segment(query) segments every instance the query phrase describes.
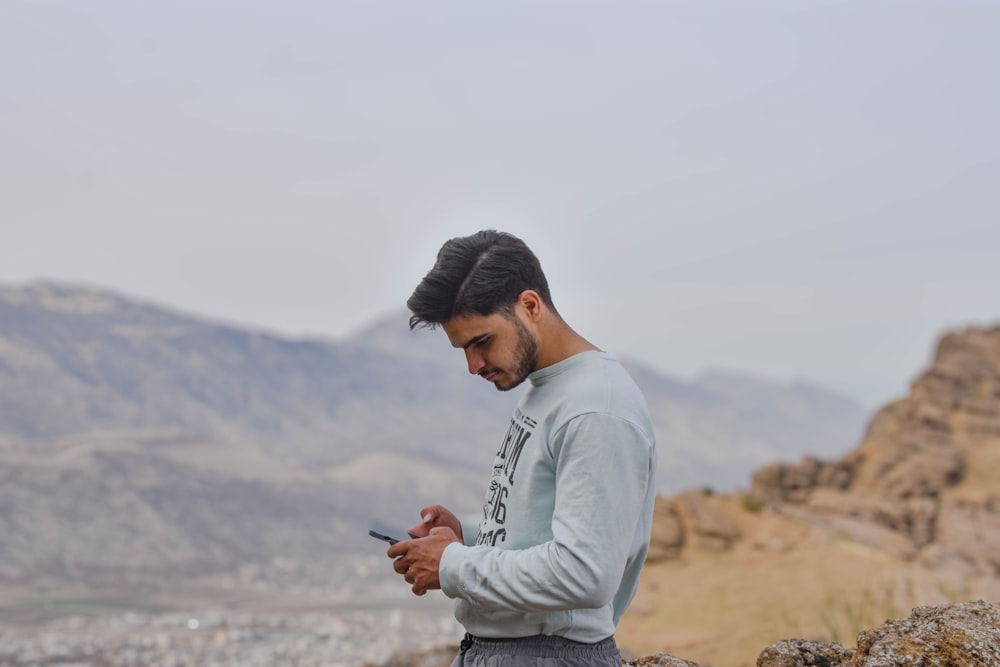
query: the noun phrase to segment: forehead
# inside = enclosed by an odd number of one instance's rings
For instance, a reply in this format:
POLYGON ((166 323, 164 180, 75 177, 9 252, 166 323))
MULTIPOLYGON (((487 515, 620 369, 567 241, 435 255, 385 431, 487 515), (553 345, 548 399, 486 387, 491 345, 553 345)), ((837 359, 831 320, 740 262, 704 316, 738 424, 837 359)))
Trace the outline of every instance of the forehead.
POLYGON ((495 334, 512 326, 508 319, 502 315, 495 313, 487 316, 473 314, 453 317, 441 325, 453 347, 464 348, 481 336, 495 334))

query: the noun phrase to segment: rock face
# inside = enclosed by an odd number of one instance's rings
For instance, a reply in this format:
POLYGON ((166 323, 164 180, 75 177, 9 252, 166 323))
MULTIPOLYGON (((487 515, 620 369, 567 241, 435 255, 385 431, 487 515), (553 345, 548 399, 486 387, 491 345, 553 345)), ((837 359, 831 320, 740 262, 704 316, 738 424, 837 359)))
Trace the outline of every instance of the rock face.
POLYGON ((753 477, 751 497, 816 523, 823 523, 853 539, 886 552, 933 567, 990 576, 1000 575, 1000 488, 988 479, 1000 462, 1000 327, 986 330, 969 330, 948 334, 941 339, 932 366, 913 383, 910 395, 883 408, 875 415, 860 446, 839 460, 826 463, 810 457, 798 464, 775 464, 759 470, 753 477))
POLYGON ((1000 619, 997 615, 1000 598, 1000 327, 960 331, 942 336, 930 366, 913 382, 909 395, 876 412, 859 446, 837 460, 805 459, 798 463, 770 465, 756 472, 749 494, 688 493, 658 500, 643 589, 619 629, 619 635, 642 655, 663 649, 709 665, 747 665, 760 647, 783 637, 802 637, 772 644, 761 655, 758 666, 880 667, 884 665, 1000 666, 1000 619), (888 619, 903 617, 912 608, 911 616, 864 631, 888 619), (857 649, 840 646, 856 636, 857 649))

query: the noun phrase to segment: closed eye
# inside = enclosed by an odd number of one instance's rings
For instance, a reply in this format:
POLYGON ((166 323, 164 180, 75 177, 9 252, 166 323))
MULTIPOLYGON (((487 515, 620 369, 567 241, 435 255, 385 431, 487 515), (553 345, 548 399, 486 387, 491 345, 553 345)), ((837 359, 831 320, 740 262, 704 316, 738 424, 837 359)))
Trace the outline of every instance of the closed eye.
POLYGON ((483 335, 477 336, 470 340, 465 345, 461 346, 466 350, 473 347, 483 349, 489 344, 490 336, 486 334, 481 334, 483 335))

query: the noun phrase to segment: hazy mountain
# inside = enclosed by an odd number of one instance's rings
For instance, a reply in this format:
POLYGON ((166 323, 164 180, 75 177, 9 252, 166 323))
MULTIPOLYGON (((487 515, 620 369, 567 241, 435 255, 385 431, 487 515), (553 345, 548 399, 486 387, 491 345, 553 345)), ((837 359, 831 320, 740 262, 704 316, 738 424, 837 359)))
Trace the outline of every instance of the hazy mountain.
MULTIPOLYGON (((482 499, 482 482, 519 392, 498 393, 488 384, 468 377, 461 352, 451 349, 441 331, 409 331, 404 311, 368 326, 343 340, 295 339, 264 331, 210 321, 105 290, 61 284, 0 287, 0 535, 0 582, 60 581, 143 582, 150 576, 207 572, 285 557, 321 571, 346 550, 372 548, 364 529, 372 519, 409 526, 421 506, 442 500, 460 511, 476 511, 482 499)), ((684 488, 748 486, 751 472, 762 464, 807 454, 831 458, 857 443, 866 414, 857 403, 817 387, 715 372, 690 382, 673 379, 633 360, 625 360, 649 399, 660 448, 660 485, 668 493, 684 488)))

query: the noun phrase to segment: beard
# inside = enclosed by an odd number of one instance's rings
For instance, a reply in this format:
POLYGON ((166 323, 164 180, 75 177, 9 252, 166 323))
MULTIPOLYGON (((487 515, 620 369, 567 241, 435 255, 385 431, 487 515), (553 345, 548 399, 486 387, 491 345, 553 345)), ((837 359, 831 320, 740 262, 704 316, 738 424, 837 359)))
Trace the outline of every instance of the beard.
POLYGON ((513 379, 508 383, 504 384, 499 381, 494 383, 497 391, 508 391, 520 385, 537 366, 538 360, 538 344, 535 338, 519 319, 515 316, 513 320, 517 334, 517 344, 515 350, 514 368, 510 372, 513 379))

